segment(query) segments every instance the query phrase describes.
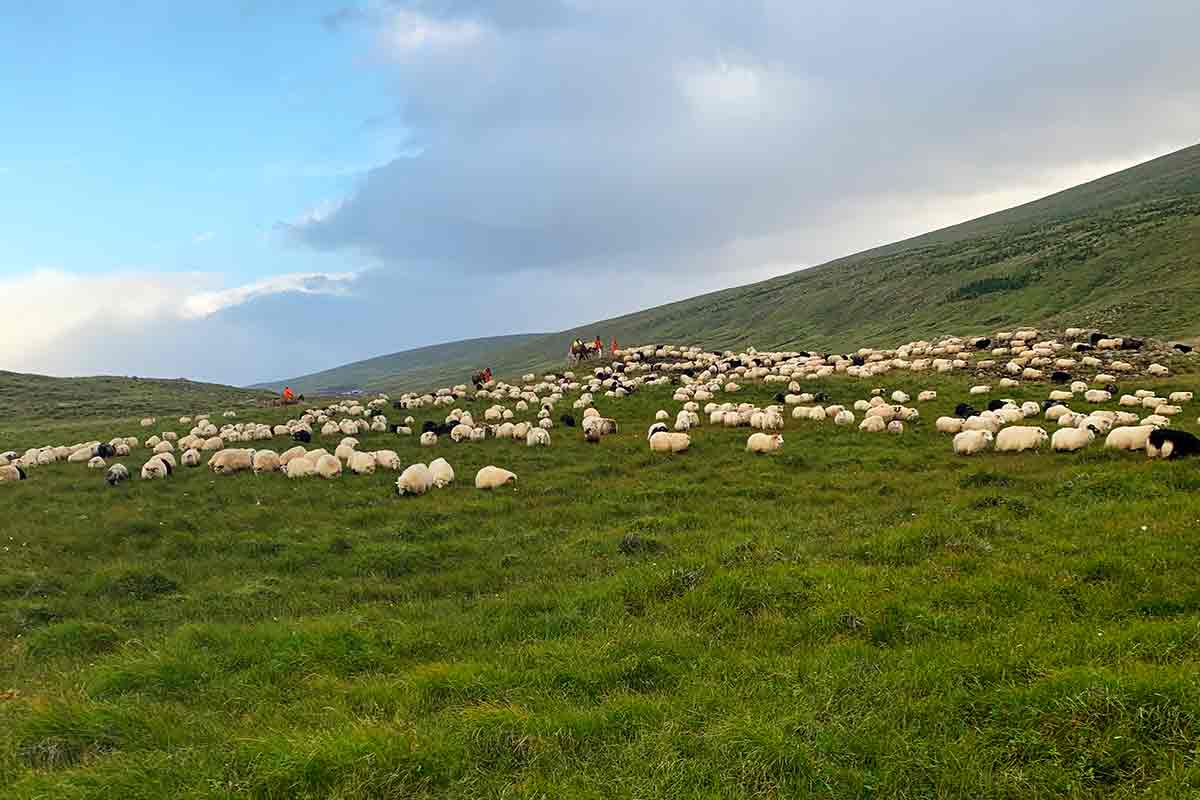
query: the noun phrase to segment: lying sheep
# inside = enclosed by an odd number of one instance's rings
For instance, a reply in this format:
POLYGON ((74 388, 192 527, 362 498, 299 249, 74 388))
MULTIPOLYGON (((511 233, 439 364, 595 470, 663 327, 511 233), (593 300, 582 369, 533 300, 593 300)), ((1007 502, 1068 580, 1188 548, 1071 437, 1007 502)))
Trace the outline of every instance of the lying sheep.
POLYGON ((867 432, 882 432, 886 430, 887 424, 882 416, 867 416, 859 426, 859 430, 867 432))
POLYGON ((784 442, 784 438, 782 434, 777 434, 755 433, 748 438, 745 451, 755 453, 768 453, 781 449, 784 442))
POLYGON ((443 458, 438 458, 428 464, 428 469, 431 474, 433 481, 433 485, 437 488, 444 488, 452 483, 455 478, 455 473, 451 465, 443 458))
POLYGON ((487 490, 492 490, 510 483, 515 483, 518 478, 515 474, 507 470, 492 465, 488 465, 478 471, 475 480, 476 489, 487 490))
POLYGON ((904 424, 899 420, 894 420, 887 424, 887 432, 894 434, 900 434, 904 433, 904 424))
POLYGON ((397 492, 400 496, 409 495, 417 495, 426 493, 434 485, 434 476, 425 464, 417 463, 411 465, 404 470, 396 481, 397 492))
POLYGON ((962 431, 964 420, 957 417, 941 416, 935 422, 935 428, 938 432, 950 434, 956 434, 962 431))
POLYGON ((0 467, 0 482, 12 482, 26 480, 27 476, 26 472, 21 466, 14 464, 8 464, 0 467))
POLYGON ((958 455, 973 455, 984 451, 990 448, 994 440, 994 434, 987 430, 965 430, 955 435, 952 441, 954 453, 958 455))
POLYGON ((438 438, 437 434, 431 431, 427 431, 421 434, 419 442, 422 447, 431 447, 436 445, 438 438))

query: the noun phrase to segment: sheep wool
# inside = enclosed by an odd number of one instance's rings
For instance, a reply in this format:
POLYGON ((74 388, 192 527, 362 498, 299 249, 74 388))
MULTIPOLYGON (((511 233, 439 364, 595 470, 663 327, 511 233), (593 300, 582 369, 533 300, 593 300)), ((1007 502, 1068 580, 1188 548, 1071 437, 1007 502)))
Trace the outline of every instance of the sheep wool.
POLYGON ((314 462, 305 457, 294 457, 289 460, 285 468, 285 474, 290 479, 305 477, 310 477, 315 475, 315 467, 314 462))
POLYGON ((784 442, 784 438, 782 434, 777 434, 755 433, 748 438, 745 451, 755 453, 766 453, 773 452, 782 448, 784 442))
POLYGON ((1105 441, 1105 448, 1125 450, 1144 450, 1150 435, 1156 428, 1151 425, 1118 427, 1111 430, 1105 441))
POLYGON ((316 473, 319 477, 326 479, 331 479, 340 476, 342 472, 342 462, 334 456, 327 454, 320 457, 314 465, 316 473))
POLYGON ((259 474, 266 472, 272 472, 279 471, 282 465, 279 454, 271 450, 258 450, 254 452, 252 460, 252 469, 254 473, 259 474))
POLYGON ((479 470, 475 478, 475 485, 478 490, 493 490, 501 487, 509 483, 515 483, 518 478, 515 474, 505 469, 489 465, 479 470))
POLYGON ((361 475, 374 474, 377 464, 375 457, 372 453, 357 451, 352 452, 347 462, 347 466, 353 473, 361 475))
POLYGON ((455 474, 451 465, 443 458, 438 458, 428 464, 428 469, 431 474, 434 486, 437 488, 444 488, 453 482, 455 478, 455 474))
POLYGON ((209 469, 218 474, 231 474, 245 470, 253 469, 253 459, 255 451, 247 449, 225 449, 213 454, 208 463, 209 469))
POLYGON ((966 430, 955 435, 953 441, 953 450, 956 455, 972 455, 986 450, 991 447, 994 440, 994 435, 991 431, 983 430, 966 430))
POLYGON ((995 450, 1002 452, 1020 452, 1032 449, 1036 449, 1049 440, 1049 435, 1043 428, 1029 426, 1013 426, 1000 431, 995 438, 995 450))
POLYGON ((433 486, 434 480, 433 474, 425 464, 418 463, 411 465, 404 470, 396 481, 398 495, 403 496, 407 494, 414 495, 424 494, 433 486))
POLYGON ((655 452, 667 452, 674 453, 686 451, 690 445, 690 436, 685 433, 676 433, 665 431, 656 431, 648 438, 650 449, 655 452))
POLYGON ((1054 451, 1061 452, 1073 452, 1087 447, 1095 439, 1096 433, 1092 428, 1082 427, 1084 428, 1061 428, 1054 433, 1051 439, 1051 446, 1054 451))

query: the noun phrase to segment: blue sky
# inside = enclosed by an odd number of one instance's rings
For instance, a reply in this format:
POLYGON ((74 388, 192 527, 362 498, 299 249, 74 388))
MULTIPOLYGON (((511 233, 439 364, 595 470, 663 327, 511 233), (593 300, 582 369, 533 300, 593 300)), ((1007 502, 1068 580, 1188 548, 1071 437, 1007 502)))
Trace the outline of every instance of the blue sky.
POLYGON ((241 2, 51 2, 0 5, 0 285, 13 335, 0 342, 0 369, 66 374, 104 373, 179 376, 243 383, 295 375, 374 355, 469 336, 556 329, 786 272, 1012 205, 1193 143, 1200 137, 1200 57, 1192 39, 1200 24, 1200 3, 1168 0, 1134 6, 1114 0, 1013 1, 1000 7, 936 0, 869 0, 843 7, 756 0, 735 4, 713 0, 371 0, 323 3, 241 2))

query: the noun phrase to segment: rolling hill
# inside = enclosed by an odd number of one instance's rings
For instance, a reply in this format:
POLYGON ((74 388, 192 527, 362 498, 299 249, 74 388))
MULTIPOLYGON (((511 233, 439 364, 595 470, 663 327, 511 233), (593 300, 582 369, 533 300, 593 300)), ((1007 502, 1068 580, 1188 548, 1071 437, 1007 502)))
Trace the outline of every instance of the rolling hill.
MULTIPOLYGON (((762 282, 725 290, 582 326, 625 343, 663 342, 694 343, 717 349, 749 345, 772 348, 844 349, 870 343, 885 346, 920 336, 989 330, 1013 324, 1105 326, 1147 335, 1187 338, 1200 334, 1200 168, 1200 144, 1014 208, 762 282)), ((349 385, 378 390, 419 389, 465 380, 471 367, 487 363, 500 375, 560 366, 568 332, 449 343, 352 364, 292 382, 298 386, 349 385)))

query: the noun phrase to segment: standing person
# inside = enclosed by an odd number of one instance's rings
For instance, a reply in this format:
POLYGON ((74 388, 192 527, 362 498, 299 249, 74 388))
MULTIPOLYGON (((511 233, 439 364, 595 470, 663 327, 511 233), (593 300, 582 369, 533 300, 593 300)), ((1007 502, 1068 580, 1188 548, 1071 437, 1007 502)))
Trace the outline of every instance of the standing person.
POLYGON ((599 356, 603 356, 603 344, 601 338, 597 335, 595 338, 593 345, 596 353, 599 356))
POLYGON ((614 357, 618 349, 617 341, 614 336, 611 341, 610 353, 614 355, 614 357))

